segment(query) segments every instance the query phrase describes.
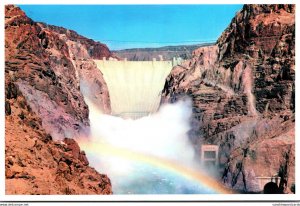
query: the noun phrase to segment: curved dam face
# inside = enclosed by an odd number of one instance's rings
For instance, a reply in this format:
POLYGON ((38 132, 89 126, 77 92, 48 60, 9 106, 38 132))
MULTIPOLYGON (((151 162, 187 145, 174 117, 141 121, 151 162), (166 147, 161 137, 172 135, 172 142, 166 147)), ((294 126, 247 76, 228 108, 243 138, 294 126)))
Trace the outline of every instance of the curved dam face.
POLYGON ((161 92, 165 83, 166 78, 175 64, 175 61, 131 61, 101 60, 94 60, 98 68, 102 72, 108 88, 110 96, 112 115, 126 118, 137 119, 157 111, 159 107, 161 96, 161 92))

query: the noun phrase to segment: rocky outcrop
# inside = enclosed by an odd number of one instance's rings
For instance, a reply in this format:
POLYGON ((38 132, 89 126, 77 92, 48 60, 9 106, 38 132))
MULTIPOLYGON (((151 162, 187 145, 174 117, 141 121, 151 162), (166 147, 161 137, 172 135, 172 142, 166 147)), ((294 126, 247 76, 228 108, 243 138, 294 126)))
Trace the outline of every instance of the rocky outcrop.
POLYGON ((257 104, 256 108, 261 113, 268 109, 273 112, 277 112, 281 110, 290 109, 294 109, 294 99, 293 95, 294 91, 295 59, 295 5, 245 5, 240 13, 238 13, 231 23, 218 40, 218 46, 220 50, 219 60, 224 65, 237 59, 241 59, 245 60, 251 64, 254 80, 253 92, 256 98, 257 104))
POLYGON ((6 194, 112 194, 111 185, 107 176, 100 174, 89 166, 88 160, 75 141, 69 138, 87 136, 89 132, 88 108, 83 95, 91 86, 95 95, 91 97, 92 101, 101 107, 104 113, 110 111, 108 91, 102 75, 91 59, 95 58, 110 57, 111 53, 106 46, 80 36, 76 32, 61 28, 34 22, 18 7, 8 4, 5 9, 5 102, 6 126, 5 130, 6 152, 6 194))
POLYGON ((223 172, 222 181, 228 186, 243 192, 257 192, 257 181, 255 177, 262 176, 272 176, 276 174, 281 176, 281 191, 289 192, 294 180, 294 137, 295 77, 295 5, 245 5, 241 11, 237 13, 228 27, 222 34, 215 45, 200 48, 195 50, 191 59, 174 68, 168 77, 163 91, 162 102, 173 102, 184 96, 189 96, 193 101, 193 110, 192 129, 190 133, 190 137, 197 151, 202 143, 211 144, 216 144, 220 146, 219 157, 220 165, 223 172), (249 160, 255 152, 257 160, 249 160), (268 149, 272 143, 275 150, 268 149))
POLYGON ((74 139, 54 140, 43 128, 41 119, 33 112, 26 99, 22 94, 17 85, 13 83, 9 83, 6 88, 6 102, 6 106, 5 129, 5 191, 7 195, 14 194, 28 194, 38 195, 61 194, 112 194, 111 184, 109 179, 106 175, 98 173, 92 166, 91 168, 83 150, 82 152, 74 139))
MULTIPOLYGON (((65 40, 69 40, 69 41, 78 43, 80 44, 74 44, 73 47, 73 54, 78 58, 84 58, 101 59, 104 57, 109 58, 107 57, 112 57, 117 58, 117 57, 113 55, 106 45, 99 42, 96 42, 93 40, 80 35, 74 31, 72 30, 64 29, 66 28, 46 24, 41 22, 37 24, 47 31, 53 32, 61 36, 65 37, 65 40)), ((47 36, 44 37, 47 39, 47 36)))
POLYGON ((276 45, 288 34, 293 35, 295 20, 294 13, 295 15, 295 5, 244 5, 243 9, 232 19, 231 23, 225 31, 221 35, 217 42, 220 48, 220 59, 226 59, 234 56, 258 58, 267 58, 271 56, 276 45))
POLYGON ((91 87, 96 94, 93 100, 106 112, 110 112, 108 91, 102 75, 90 59, 95 58, 110 57, 111 54, 105 45, 92 41, 81 36, 72 31, 58 27, 52 26, 46 26, 43 24, 34 22, 26 16, 24 12, 17 7, 11 6, 6 6, 5 17, 5 70, 8 77, 9 75, 17 85, 26 98, 33 111, 41 117, 44 127, 53 137, 57 138, 85 136, 89 132, 88 109, 83 97, 80 86, 84 85, 84 91, 91 87))

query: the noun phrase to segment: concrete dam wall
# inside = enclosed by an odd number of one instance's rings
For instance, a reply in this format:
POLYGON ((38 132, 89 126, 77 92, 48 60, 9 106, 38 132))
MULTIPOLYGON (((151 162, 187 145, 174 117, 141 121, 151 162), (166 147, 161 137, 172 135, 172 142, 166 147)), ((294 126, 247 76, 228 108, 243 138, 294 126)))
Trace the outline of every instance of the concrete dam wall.
POLYGON ((178 64, 178 60, 174 59, 173 61, 126 61, 106 60, 94 60, 98 67, 101 71, 107 84, 110 96, 112 115, 135 119, 145 116, 158 110, 161 97, 161 92, 165 83, 166 78, 174 65, 178 64))

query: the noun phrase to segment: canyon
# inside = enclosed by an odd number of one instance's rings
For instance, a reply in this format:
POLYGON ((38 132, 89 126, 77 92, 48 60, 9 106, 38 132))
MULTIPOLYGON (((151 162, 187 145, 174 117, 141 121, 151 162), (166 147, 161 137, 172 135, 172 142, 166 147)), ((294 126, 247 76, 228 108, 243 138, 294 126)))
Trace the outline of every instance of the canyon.
MULTIPOLYGON (((147 102, 139 106, 143 116, 159 109, 160 105, 171 104, 187 99, 191 100, 192 116, 188 120, 191 128, 188 132, 189 141, 193 146, 194 153, 201 155, 201 145, 206 144, 218 145, 219 174, 217 180, 227 188, 243 193, 261 193, 260 177, 280 178, 279 187, 280 193, 294 193, 295 183, 295 5, 244 5, 221 35, 215 44, 203 45, 193 51, 191 56, 184 57, 184 61, 174 67, 163 61, 156 61, 158 67, 148 68, 143 61, 139 62, 141 69, 126 73, 124 57, 110 51, 106 45, 84 37, 71 30, 39 22, 33 22, 18 6, 8 5, 5 8, 5 174, 6 194, 113 194, 113 189, 108 174, 101 174, 91 166, 85 152, 81 150, 78 139, 91 136, 91 105, 96 105, 102 113, 118 115, 124 112, 132 111, 126 99, 131 102, 130 106, 137 104, 132 98, 136 93, 147 102), (143 84, 156 85, 154 94, 144 88, 143 84), (150 79, 151 72, 157 69, 161 70, 156 79, 150 79), (106 65, 103 59, 112 60, 110 65, 106 65), (131 81, 136 81, 136 87, 129 86, 131 81), (119 79, 113 78, 116 73, 121 75, 119 79), (144 68, 148 75, 142 74, 144 68), (161 89, 161 95, 156 95, 161 89)), ((147 55, 147 50, 138 60, 150 60, 155 56, 164 55, 165 49, 161 54, 158 50, 147 55)), ((135 58, 130 54, 127 64, 135 58)), ((135 119, 142 116, 128 116, 135 119)))

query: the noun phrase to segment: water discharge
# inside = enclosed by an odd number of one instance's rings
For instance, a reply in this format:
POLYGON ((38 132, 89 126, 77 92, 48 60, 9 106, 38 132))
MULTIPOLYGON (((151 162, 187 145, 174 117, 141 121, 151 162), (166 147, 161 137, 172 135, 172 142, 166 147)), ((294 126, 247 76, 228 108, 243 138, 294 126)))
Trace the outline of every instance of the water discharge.
POLYGON ((191 100, 183 100, 173 104, 162 105, 159 109, 160 95, 166 78, 172 67, 172 62, 155 61, 149 62, 103 61, 96 61, 98 67, 102 72, 108 87, 113 115, 102 114, 99 106, 92 103, 84 93, 90 89, 84 87, 82 91, 89 108, 89 116, 91 131, 89 138, 82 138, 79 142, 81 147, 86 153, 90 161, 90 165, 94 167, 101 173, 107 174, 111 180, 114 194, 185 194, 194 193, 198 194, 221 193, 229 192, 205 173, 201 167, 187 135, 190 129, 190 120, 192 113, 191 100))
POLYGON ((91 166, 95 167, 100 173, 106 173, 110 178, 112 183, 114 194, 187 194, 194 193, 199 194, 222 193, 229 193, 217 181, 205 174, 199 163, 195 158, 194 150, 187 137, 187 132, 190 128, 189 124, 189 120, 191 113, 191 101, 181 101, 174 104, 166 105, 162 106, 158 112, 149 116, 134 120, 102 114, 90 101, 86 100, 90 110, 91 136, 89 139, 82 139, 79 143, 82 149, 85 150, 90 161, 91 166))

